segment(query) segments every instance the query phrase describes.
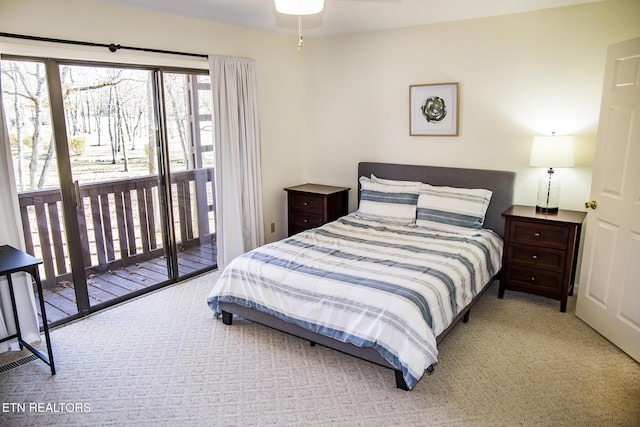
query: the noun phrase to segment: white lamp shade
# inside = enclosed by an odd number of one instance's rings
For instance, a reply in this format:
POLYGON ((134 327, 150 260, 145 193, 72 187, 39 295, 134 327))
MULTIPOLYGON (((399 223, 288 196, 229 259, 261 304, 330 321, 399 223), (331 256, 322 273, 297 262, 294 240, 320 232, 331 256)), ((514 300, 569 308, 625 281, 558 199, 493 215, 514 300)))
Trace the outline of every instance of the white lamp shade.
POLYGON ((529 166, 533 167, 558 168, 574 167, 575 166, 573 137, 569 136, 538 136, 534 138, 531 151, 529 166))
POLYGON ((324 5, 324 0, 274 0, 276 9, 279 13, 291 15, 309 15, 322 12, 324 5))

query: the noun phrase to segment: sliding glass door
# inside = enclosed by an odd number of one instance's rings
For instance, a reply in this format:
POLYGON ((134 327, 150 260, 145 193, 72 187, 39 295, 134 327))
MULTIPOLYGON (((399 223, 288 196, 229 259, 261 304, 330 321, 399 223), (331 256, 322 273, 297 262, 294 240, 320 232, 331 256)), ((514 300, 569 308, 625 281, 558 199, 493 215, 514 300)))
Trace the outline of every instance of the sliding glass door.
POLYGON ((12 61, 2 60, 2 73, 3 100, 10 140, 14 171, 19 199, 21 218, 27 252, 44 261, 40 272, 46 297, 53 304, 47 307, 47 317, 52 321, 74 316, 78 313, 78 309, 65 223, 61 186, 58 177, 57 146, 53 133, 52 114, 46 63, 41 60, 30 60, 12 61), (50 292, 53 287, 58 287, 58 292, 50 292))
POLYGON ((162 73, 163 88, 166 110, 166 123, 169 166, 171 178, 171 186, 170 190, 173 209, 172 215, 177 247, 177 265, 176 274, 180 277, 189 276, 216 262, 215 225, 214 155, 213 148, 210 76, 171 72, 162 73))
POLYGON ((160 170, 158 163, 157 118, 154 95, 154 73, 150 70, 127 68, 61 64, 59 70, 66 126, 67 150, 58 155, 70 164, 71 182, 64 183, 73 187, 82 261, 89 304, 94 306, 167 281, 173 277, 167 265, 166 238, 167 228, 164 219, 160 170))
POLYGON ((41 273, 44 281, 47 317, 54 324, 88 313, 144 292, 215 267, 215 206, 210 116, 207 112, 210 98, 208 76, 186 71, 166 73, 159 69, 138 67, 67 63, 51 60, 20 59, 2 60, 3 97, 10 135, 27 251, 44 261, 41 273))

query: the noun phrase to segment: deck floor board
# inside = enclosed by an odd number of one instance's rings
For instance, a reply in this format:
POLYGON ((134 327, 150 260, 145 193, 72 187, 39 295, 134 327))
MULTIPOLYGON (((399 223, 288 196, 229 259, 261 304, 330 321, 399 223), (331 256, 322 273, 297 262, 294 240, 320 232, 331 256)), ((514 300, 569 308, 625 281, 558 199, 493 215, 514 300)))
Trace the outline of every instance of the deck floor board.
MULTIPOLYGON (((91 307, 118 297, 122 297, 160 283, 168 281, 166 260, 163 256, 133 265, 101 273, 93 273, 87 277, 87 288, 91 307)), ((78 313, 74 286, 72 282, 65 282, 61 285, 43 290, 43 294, 48 323, 56 322, 78 313)), ((178 254, 178 269, 180 277, 212 266, 215 262, 215 243, 210 243, 202 246, 188 249, 178 254)), ((36 305, 40 323, 43 323, 40 308, 36 293, 36 305)))

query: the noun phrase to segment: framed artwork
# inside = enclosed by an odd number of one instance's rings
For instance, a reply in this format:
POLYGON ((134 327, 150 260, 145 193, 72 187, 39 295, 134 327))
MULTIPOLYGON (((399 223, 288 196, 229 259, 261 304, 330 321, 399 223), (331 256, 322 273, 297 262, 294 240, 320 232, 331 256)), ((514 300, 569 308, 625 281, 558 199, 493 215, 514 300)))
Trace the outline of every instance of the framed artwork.
POLYGON ((410 135, 415 136, 458 136, 459 132, 458 120, 459 110, 459 98, 458 83, 445 83, 441 84, 432 84, 410 85, 410 135))

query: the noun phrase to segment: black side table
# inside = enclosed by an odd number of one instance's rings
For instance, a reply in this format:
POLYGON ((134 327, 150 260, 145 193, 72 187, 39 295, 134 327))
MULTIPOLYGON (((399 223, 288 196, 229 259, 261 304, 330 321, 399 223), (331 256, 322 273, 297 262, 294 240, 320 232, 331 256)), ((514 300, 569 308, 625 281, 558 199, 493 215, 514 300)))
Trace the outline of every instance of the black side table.
POLYGON ((0 340, 0 343, 17 338, 21 349, 24 346, 36 356, 50 366, 51 374, 55 376, 55 369, 44 303, 42 287, 38 266, 42 261, 32 256, 14 248, 8 245, 0 246, 0 276, 6 276, 8 284, 17 333, 0 340), (11 275, 17 272, 25 272, 31 275, 36 282, 42 316, 44 333, 48 354, 48 358, 29 344, 23 340, 19 322, 12 279, 11 275))

